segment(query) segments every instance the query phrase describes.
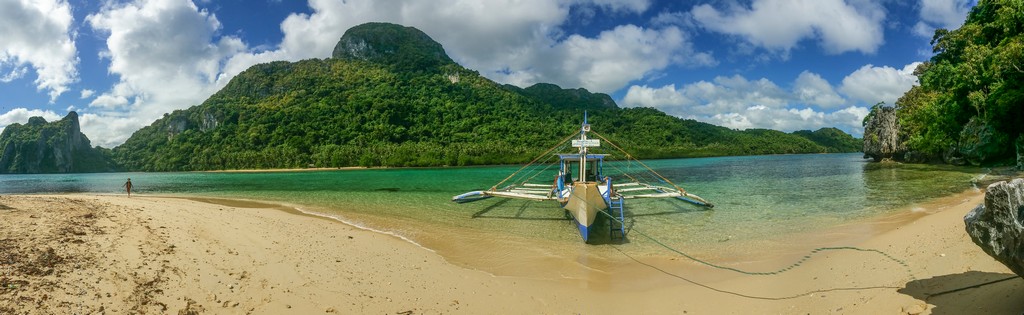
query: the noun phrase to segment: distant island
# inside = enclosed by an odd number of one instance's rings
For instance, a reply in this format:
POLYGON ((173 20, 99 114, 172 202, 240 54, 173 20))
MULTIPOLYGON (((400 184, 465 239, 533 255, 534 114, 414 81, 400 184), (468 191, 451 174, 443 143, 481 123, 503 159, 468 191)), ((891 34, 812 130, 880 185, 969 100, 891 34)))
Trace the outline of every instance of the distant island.
POLYGON ((81 132, 77 112, 71 111, 67 116, 58 121, 48 122, 41 117, 31 117, 25 125, 15 123, 7 126, 0 136, 0 173, 60 173, 105 172, 119 170, 111 158, 110 150, 91 146, 91 141, 81 132))
MULTIPOLYGON (((860 152, 863 142, 834 127, 788 133, 764 129, 734 130, 696 121, 676 118, 652 108, 619 108, 610 96, 581 89, 564 89, 554 84, 539 84, 526 88, 499 84, 455 63, 438 43, 416 28, 385 23, 369 23, 350 28, 338 42, 331 58, 289 62, 281 61, 251 66, 200 105, 173 112, 134 133, 125 143, 111 150, 92 148, 104 158, 90 158, 77 164, 95 164, 93 168, 2 168, 0 172, 16 173, 120 170, 135 171, 182 171, 363 166, 451 166, 524 163, 576 130, 585 110, 594 128, 642 158, 664 158, 775 154, 860 152)), ((22 127, 8 127, 0 138, 0 159, 15 160, 32 152, 10 147, 11 139, 33 139, 38 142, 49 142, 37 134, 25 134, 22 127)))

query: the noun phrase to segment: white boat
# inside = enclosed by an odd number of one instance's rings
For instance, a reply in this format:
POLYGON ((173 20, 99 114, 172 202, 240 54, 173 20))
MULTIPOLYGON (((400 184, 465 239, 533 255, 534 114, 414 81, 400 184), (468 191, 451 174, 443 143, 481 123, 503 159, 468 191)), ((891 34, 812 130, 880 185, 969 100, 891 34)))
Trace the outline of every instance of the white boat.
MULTIPOLYGON (((560 143, 556 148, 571 140, 572 147, 578 148, 578 152, 558 154, 558 171, 552 184, 529 183, 528 180, 497 188, 532 164, 528 164, 489 190, 467 192, 453 197, 452 201, 459 203, 473 202, 494 197, 520 199, 536 201, 557 201, 561 206, 573 219, 584 242, 589 243, 594 230, 595 222, 605 214, 611 222, 609 232, 613 237, 624 237, 626 232, 624 222, 624 201, 628 199, 643 198, 673 198, 709 208, 714 206, 700 197, 686 192, 639 161, 634 161, 641 165, 663 184, 659 185, 642 182, 635 177, 627 175, 614 184, 611 176, 607 176, 604 170, 607 154, 590 154, 591 148, 601 147, 601 135, 594 132, 600 139, 594 139, 587 137, 591 132, 586 116, 577 137, 573 136, 560 143)), ((628 159, 633 157, 627 153, 623 152, 628 159)))

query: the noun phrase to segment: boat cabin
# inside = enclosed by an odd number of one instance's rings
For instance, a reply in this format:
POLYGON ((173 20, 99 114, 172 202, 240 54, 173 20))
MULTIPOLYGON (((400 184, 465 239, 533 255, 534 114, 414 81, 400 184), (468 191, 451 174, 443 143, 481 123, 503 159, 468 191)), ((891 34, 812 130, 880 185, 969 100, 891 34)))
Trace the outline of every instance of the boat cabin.
POLYGON ((570 183, 578 181, 587 182, 596 182, 603 181, 604 176, 603 169, 603 161, 607 154, 586 154, 585 161, 580 154, 558 154, 560 161, 560 167, 559 176, 563 177, 558 182, 565 183, 570 183), (581 162, 585 163, 581 168, 581 162))

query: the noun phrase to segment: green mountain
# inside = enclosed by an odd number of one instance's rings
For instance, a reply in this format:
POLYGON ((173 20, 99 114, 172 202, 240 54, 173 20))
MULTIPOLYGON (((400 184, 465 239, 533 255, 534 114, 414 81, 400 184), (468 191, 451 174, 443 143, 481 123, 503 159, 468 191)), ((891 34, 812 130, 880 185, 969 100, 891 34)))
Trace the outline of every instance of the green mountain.
POLYGON ((42 117, 31 117, 25 125, 15 123, 7 126, 0 136, 0 173, 63 173, 112 171, 116 169, 108 151, 99 147, 91 147, 90 140, 81 132, 77 113, 73 111, 61 120, 47 123, 42 117))
POLYGON ((368 23, 348 29, 335 48, 332 58, 261 64, 247 69, 200 105, 173 112, 136 132, 113 152, 117 161, 129 170, 162 171, 267 168, 365 166, 420 166, 524 163, 576 131, 584 111, 588 111, 594 129, 642 158, 653 158, 790 153, 853 152, 847 144, 858 141, 843 132, 819 131, 807 135, 767 130, 737 131, 691 120, 682 120, 648 108, 619 109, 609 96, 580 89, 563 89, 553 84, 538 84, 524 89, 496 83, 451 61, 440 45, 415 28, 383 23, 368 23))

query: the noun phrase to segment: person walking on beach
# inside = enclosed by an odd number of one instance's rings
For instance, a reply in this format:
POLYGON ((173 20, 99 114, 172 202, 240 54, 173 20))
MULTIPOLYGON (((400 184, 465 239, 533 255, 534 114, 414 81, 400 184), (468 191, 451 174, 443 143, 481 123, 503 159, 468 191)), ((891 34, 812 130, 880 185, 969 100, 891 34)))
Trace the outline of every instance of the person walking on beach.
POLYGON ((132 184, 130 178, 128 178, 126 183, 122 186, 127 189, 126 190, 128 195, 129 198, 131 194, 132 184))

